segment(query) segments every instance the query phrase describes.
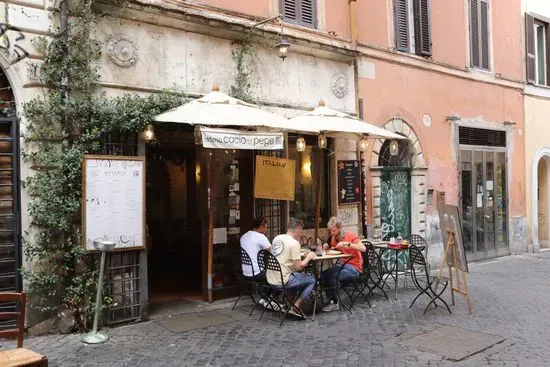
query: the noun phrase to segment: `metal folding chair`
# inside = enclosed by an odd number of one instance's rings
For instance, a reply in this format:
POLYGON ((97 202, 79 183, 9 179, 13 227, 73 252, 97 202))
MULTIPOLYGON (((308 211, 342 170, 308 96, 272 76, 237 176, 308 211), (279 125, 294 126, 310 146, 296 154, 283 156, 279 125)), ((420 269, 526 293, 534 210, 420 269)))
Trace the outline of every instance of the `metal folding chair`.
POLYGON ((243 288, 243 290, 233 305, 232 310, 234 310, 236 306, 239 301, 244 295, 248 295, 252 301, 254 305, 249 315, 250 317, 254 310, 256 305, 262 297, 261 292, 262 285, 262 281, 258 277, 255 270, 253 263, 250 257, 246 251, 241 247, 240 260, 240 271, 237 272, 237 277, 241 284, 243 288), (252 274, 256 274, 251 277, 245 276, 243 272, 243 266, 250 268, 252 274), (253 298, 257 295, 257 299, 253 298))
MULTIPOLYGON (((269 303, 273 304, 273 302, 277 305, 279 309, 283 311, 281 316, 279 325, 281 326, 285 318, 291 309, 294 309, 305 321, 306 317, 302 310, 294 306, 294 304, 300 295, 304 287, 287 287, 284 281, 280 264, 276 257, 270 252, 265 250, 261 250, 258 255, 258 263, 261 270, 265 270, 266 276, 269 271, 277 273, 281 280, 281 285, 276 284, 272 284, 267 281, 265 286, 267 291, 264 293, 269 303), (280 301, 273 295, 279 293, 280 301)), ((265 307, 260 316, 260 321, 265 313, 265 307)))
POLYGON ((448 283, 446 280, 441 290, 436 291, 433 287, 433 281, 430 277, 426 261, 421 251, 415 246, 411 245, 409 249, 410 257, 413 266, 411 266, 413 282, 420 293, 414 298, 409 307, 410 309, 421 295, 425 295, 430 298, 430 299, 424 310, 424 314, 432 303, 436 308, 437 306, 436 299, 442 302, 450 314, 451 311, 448 305, 441 297, 447 287, 448 283), (414 265, 419 265, 423 271, 419 273, 414 265))
POLYGON ((364 297, 370 307, 371 305, 368 299, 368 295, 374 295, 373 291, 378 288, 387 300, 390 300, 383 288, 384 283, 383 278, 384 273, 383 269, 385 265, 376 251, 373 245, 368 241, 363 241, 366 248, 366 252, 362 253, 363 259, 362 287, 359 294, 364 297), (366 289, 369 291, 365 294, 366 289))

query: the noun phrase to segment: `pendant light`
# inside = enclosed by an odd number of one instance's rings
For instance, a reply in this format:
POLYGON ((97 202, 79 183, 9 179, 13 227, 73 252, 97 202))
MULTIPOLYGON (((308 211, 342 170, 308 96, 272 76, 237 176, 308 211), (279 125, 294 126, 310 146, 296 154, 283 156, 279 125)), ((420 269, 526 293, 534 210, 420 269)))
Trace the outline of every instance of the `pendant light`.
POLYGON ((318 145, 319 149, 325 149, 327 146, 327 139, 325 135, 323 134, 322 134, 318 136, 318 145))
POLYGON ((299 137, 296 142, 296 148, 298 152, 302 152, 305 151, 306 146, 305 139, 301 137, 299 137))
POLYGON ((150 141, 154 139, 155 137, 155 135, 153 127, 151 124, 148 124, 142 134, 145 141, 150 141))
POLYGON ((390 144, 390 155, 395 156, 399 153, 399 146, 397 140, 392 140, 390 144))

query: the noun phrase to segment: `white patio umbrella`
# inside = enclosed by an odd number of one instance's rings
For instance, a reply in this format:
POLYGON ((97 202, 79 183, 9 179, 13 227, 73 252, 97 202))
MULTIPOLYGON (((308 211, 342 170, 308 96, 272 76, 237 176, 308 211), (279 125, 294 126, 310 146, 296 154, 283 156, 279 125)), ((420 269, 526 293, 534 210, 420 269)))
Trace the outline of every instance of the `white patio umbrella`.
POLYGON ((246 127, 265 128, 286 131, 303 131, 307 133, 318 133, 317 128, 309 128, 305 127, 298 129, 284 117, 268 111, 261 109, 257 106, 232 97, 218 90, 220 89, 214 86, 213 91, 200 98, 156 116, 154 120, 158 122, 166 122, 181 123, 193 125, 228 127, 246 127))
MULTIPOLYGON (((290 119, 290 121, 293 125, 302 127, 313 126, 318 129, 319 133, 330 137, 352 139, 389 139, 393 140, 402 139, 407 139, 406 137, 368 123, 348 114, 326 107, 324 101, 320 101, 319 106, 312 111, 297 116, 290 119)), ((317 169, 316 181, 317 181, 316 187, 315 230, 315 241, 317 241, 319 229, 320 205, 320 169, 317 169)))
POLYGON ((321 133, 323 133, 330 137, 354 139, 365 137, 376 139, 407 139, 403 136, 392 132, 361 120, 354 116, 326 107, 322 100, 318 107, 311 111, 297 116, 290 119, 291 123, 295 126, 306 127, 313 126, 321 133))

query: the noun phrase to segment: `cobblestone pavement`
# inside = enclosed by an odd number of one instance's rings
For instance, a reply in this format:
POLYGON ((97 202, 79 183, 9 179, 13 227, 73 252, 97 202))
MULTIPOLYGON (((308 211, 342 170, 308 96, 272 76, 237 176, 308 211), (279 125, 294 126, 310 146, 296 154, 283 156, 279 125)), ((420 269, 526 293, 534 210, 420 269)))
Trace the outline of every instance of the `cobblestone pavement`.
POLYGON ((470 289, 474 312, 468 316, 465 302, 459 296, 450 316, 443 308, 431 309, 424 316, 420 309, 407 307, 416 293, 412 290, 400 290, 398 301, 374 298, 372 310, 366 304, 357 306, 352 314, 342 311, 318 315, 314 321, 289 320, 280 327, 274 322, 258 321, 257 317, 249 318, 245 310, 221 311, 235 318, 235 322, 182 333, 173 333, 153 321, 106 330, 112 338, 106 345, 91 346, 82 344, 78 335, 39 337, 25 339, 25 346, 49 357, 51 366, 294 366, 550 366, 550 252, 533 255, 512 256, 470 265, 470 289), (452 362, 440 356, 399 346, 399 342, 410 335, 427 330, 442 324, 453 325, 476 331, 482 331, 504 337, 505 341, 460 362, 452 362))

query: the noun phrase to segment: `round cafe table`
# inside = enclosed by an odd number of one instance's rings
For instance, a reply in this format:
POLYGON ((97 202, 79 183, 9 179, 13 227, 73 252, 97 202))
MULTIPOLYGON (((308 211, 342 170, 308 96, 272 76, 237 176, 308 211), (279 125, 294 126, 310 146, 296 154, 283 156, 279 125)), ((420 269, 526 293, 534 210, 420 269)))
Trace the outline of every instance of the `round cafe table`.
MULTIPOLYGON (((312 321, 314 321, 317 307, 318 300, 320 300, 322 306, 323 302, 321 279, 321 272, 334 266, 339 259, 344 259, 353 256, 349 254, 344 254, 339 251, 333 250, 323 250, 323 255, 311 260, 310 263, 310 268, 312 273, 315 277, 316 283, 313 293, 313 308, 312 321)), ((304 258, 309 250, 301 250, 301 256, 304 258)))
MULTIPOLYGON (((398 259, 400 251, 408 251, 410 247, 389 247, 389 242, 385 241, 369 240, 375 248, 377 248, 382 253, 386 251, 395 251, 395 258, 393 266, 389 271, 390 276, 394 279, 394 299, 398 300, 397 299, 398 277, 399 273, 399 269, 398 267, 399 263, 398 259)), ((405 277, 406 275, 406 269, 405 271, 405 277)))

